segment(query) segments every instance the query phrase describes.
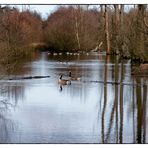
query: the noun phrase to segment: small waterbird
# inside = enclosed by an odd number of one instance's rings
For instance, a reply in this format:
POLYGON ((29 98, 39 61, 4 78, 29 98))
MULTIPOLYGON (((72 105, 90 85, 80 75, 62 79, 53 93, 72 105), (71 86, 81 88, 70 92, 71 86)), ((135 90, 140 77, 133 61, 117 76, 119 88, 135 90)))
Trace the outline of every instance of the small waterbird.
POLYGON ((58 81, 59 84, 64 85, 71 85, 71 81, 66 79, 62 79, 63 75, 60 75, 60 77, 58 81))
POLYGON ((72 74, 70 70, 69 73, 69 79, 75 81, 80 81, 82 79, 79 77, 72 77, 72 74))

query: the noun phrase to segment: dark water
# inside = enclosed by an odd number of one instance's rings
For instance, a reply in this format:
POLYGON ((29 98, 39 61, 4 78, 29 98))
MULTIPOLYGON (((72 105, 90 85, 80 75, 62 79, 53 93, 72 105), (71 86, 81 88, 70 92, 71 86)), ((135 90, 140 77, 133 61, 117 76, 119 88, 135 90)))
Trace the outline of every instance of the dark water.
POLYGON ((14 74, 17 76, 39 76, 50 75, 50 78, 41 79, 19 80, 1 80, 0 83, 1 90, 0 101, 0 143, 148 143, 147 132, 148 134, 147 123, 148 118, 147 111, 148 104, 147 101, 148 96, 147 92, 148 88, 147 89, 148 82, 147 78, 135 77, 131 77, 131 68, 130 61, 121 61, 116 57, 107 57, 103 54, 79 55, 57 55, 53 56, 46 53, 39 54, 34 54, 35 58, 32 62, 27 62, 21 66, 13 73, 9 76, 14 78, 14 74), (60 91, 60 87, 57 82, 60 74, 64 74, 64 78, 66 78, 70 69, 73 75, 81 76, 81 81, 75 81, 70 85, 62 87, 62 91, 60 91), (118 82, 114 84, 109 82, 118 82))

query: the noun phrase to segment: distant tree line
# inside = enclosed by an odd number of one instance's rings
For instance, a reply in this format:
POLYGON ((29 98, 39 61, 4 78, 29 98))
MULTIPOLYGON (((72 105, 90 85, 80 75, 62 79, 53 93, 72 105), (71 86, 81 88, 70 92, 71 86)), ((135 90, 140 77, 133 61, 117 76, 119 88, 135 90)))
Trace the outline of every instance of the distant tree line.
POLYGON ((46 45, 46 48, 51 51, 70 51, 75 52, 82 51, 86 52, 91 51, 106 51, 107 54, 112 54, 119 55, 124 58, 130 58, 134 61, 144 62, 148 62, 148 16, 147 5, 134 5, 127 11, 127 5, 119 5, 98 5, 97 7, 93 7, 89 5, 69 5, 61 6, 54 12, 48 16, 47 20, 42 19, 39 13, 32 11, 28 9, 21 11, 15 8, 7 7, 0 7, 0 55, 6 54, 9 60, 9 56, 16 57, 20 57, 29 54, 33 45, 46 45), (41 43, 43 44, 36 44, 41 43))
POLYGON ((125 58, 131 58, 133 61, 146 62, 148 61, 148 19, 147 5, 134 5, 127 11, 126 5, 101 5, 95 8, 89 8, 89 5, 84 6, 78 5, 73 6, 62 6, 56 11, 49 16, 45 23, 44 33, 44 37, 45 41, 51 49, 58 50, 91 51, 91 50, 96 51, 102 50, 107 51, 107 54, 118 54, 125 58))

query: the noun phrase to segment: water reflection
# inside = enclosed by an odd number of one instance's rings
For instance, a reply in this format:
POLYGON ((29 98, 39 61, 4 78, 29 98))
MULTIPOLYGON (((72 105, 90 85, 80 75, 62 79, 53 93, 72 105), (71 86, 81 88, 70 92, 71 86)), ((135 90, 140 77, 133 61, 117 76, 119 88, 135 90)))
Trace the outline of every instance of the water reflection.
POLYGON ((10 132, 14 130, 14 125, 12 121, 13 120, 10 120, 7 116, 7 111, 11 106, 12 108, 12 104, 10 104, 10 102, 6 99, 1 99, 0 102, 0 143, 8 143, 10 140, 11 139, 10 132))
POLYGON ((41 75, 50 75, 50 78, 32 80, 18 80, 10 81, 6 80, 1 82, 1 90, 0 96, 1 100, 7 99, 7 104, 11 104, 9 108, 4 106, 5 110, 0 110, 0 142, 3 143, 148 143, 146 126, 147 118, 147 77, 131 77, 131 69, 130 62, 119 59, 119 57, 114 57, 106 56, 103 54, 92 54, 88 56, 84 54, 76 55, 59 55, 53 56, 46 53, 38 53, 33 55, 35 58, 31 61, 27 62, 21 64, 16 71, 11 72, 10 76, 23 76, 30 75, 28 76, 41 75), (81 76, 81 81, 72 81, 71 85, 62 86, 58 84, 59 75, 63 74, 65 78, 68 78, 69 70, 75 75, 81 76))
POLYGON ((136 94, 136 99, 135 97, 137 104, 136 103, 137 107, 137 134, 136 138, 137 136, 136 141, 138 143, 145 143, 146 135, 146 108, 147 92, 147 86, 145 85, 142 86, 142 83, 140 78, 136 78, 137 85, 138 84, 140 84, 136 86, 135 90, 136 94))
POLYGON ((13 121, 10 116, 11 111, 15 110, 18 104, 18 100, 19 101, 25 98, 24 95, 25 95, 24 90, 25 92, 25 85, 20 82, 20 83, 12 81, 10 84, 9 80, 7 83, 8 78, 14 78, 18 76, 16 75, 21 75, 23 76, 25 74, 30 73, 31 70, 32 69, 23 67, 24 63, 26 64, 26 61, 30 61, 31 63, 31 59, 23 59, 20 61, 15 61, 12 63, 6 64, 4 65, 0 64, 1 69, 0 70, 0 110, 0 143, 12 143, 15 141, 11 141, 12 137, 12 136, 16 131, 16 125, 13 121))
POLYGON ((107 78, 108 70, 108 66, 109 56, 107 56, 105 61, 104 68, 105 66, 104 71, 104 101, 103 102, 104 106, 103 104, 102 118, 102 143, 104 143, 104 118, 105 112, 107 101, 107 82, 106 84, 107 80, 108 76, 107 78))
POLYGON ((122 143, 123 135, 123 86, 124 74, 124 70, 123 61, 121 64, 121 74, 120 87, 120 128, 119 139, 119 143, 122 143))
POLYGON ((147 87, 147 85, 143 85, 147 80, 145 77, 142 83, 141 82, 143 78, 138 78, 140 77, 133 78, 137 85, 133 85, 135 84, 130 80, 130 86, 128 86, 128 81, 125 82, 126 76, 126 69, 124 61, 123 60, 120 64, 119 62, 117 57, 116 57, 113 68, 112 73, 112 81, 114 80, 115 84, 113 85, 106 84, 107 78, 109 78, 109 74, 107 77, 108 68, 107 70, 108 61, 106 57, 106 63, 105 61, 104 71, 105 69, 104 76, 104 99, 102 113, 102 143, 146 143, 146 112, 147 87), (127 98, 131 98, 130 97, 132 98, 133 106, 132 104, 133 111, 132 109, 133 122, 132 120, 133 129, 132 133, 129 133, 130 129, 128 121, 127 117, 130 116, 130 111, 124 118, 124 111, 126 114, 127 110, 127 107, 130 107, 130 99, 128 101, 127 98), (111 98, 111 94, 114 94, 114 99, 112 99, 112 105, 111 110, 107 108, 108 105, 111 98), (127 134, 131 134, 133 138, 133 141, 129 141, 128 137, 129 135, 127 134), (114 92, 109 91, 110 86, 114 92), (135 138, 135 132, 137 132, 137 138, 135 138), (137 129, 135 126, 135 121, 137 124, 137 129), (108 91, 110 94, 110 96, 107 95, 108 91), (135 106, 135 102, 136 100, 137 104, 135 106), (137 112, 137 115, 135 115, 135 112, 137 112), (126 95, 128 92, 128 96, 126 95), (137 121, 135 120, 137 117, 137 121), (133 90, 133 92, 130 91, 133 90), (122 130, 125 129, 125 131, 122 130), (125 135, 123 134, 126 133, 125 135))

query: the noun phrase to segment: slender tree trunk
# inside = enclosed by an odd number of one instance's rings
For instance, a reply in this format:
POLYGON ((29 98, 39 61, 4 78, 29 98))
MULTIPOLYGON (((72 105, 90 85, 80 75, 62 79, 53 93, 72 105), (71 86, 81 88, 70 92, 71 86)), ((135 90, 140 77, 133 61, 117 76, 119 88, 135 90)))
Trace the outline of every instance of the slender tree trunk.
POLYGON ((114 6, 115 12, 115 49, 114 53, 117 54, 119 54, 119 45, 120 47, 119 43, 120 45, 119 38, 119 33, 120 29, 119 26, 120 28, 119 21, 120 21, 119 16, 119 5, 115 4, 114 6))
POLYGON ((124 47, 125 49, 124 44, 125 46, 124 39, 124 23, 123 19, 124 15, 124 5, 120 5, 120 12, 119 16, 120 20, 120 37, 122 41, 121 46, 121 51, 120 49, 121 56, 125 56, 122 54, 126 54, 124 52, 124 47))
POLYGON ((110 41, 109 28, 109 24, 108 11, 107 5, 105 5, 105 30, 106 44, 107 47, 106 48, 106 53, 109 54, 110 54, 110 41))
POLYGON ((100 6, 100 11, 101 17, 98 18, 98 39, 96 45, 97 45, 95 49, 95 51, 101 51, 101 46, 103 45, 104 37, 103 35, 103 39, 102 37, 100 41, 100 32, 104 32, 104 11, 102 3, 100 6))
POLYGON ((77 13, 78 10, 74 8, 74 14, 73 12, 75 21, 75 28, 74 26, 75 30, 75 33, 78 47, 79 51, 81 48, 80 43, 79 30, 78 18, 77 13))
POLYGON ((124 30, 124 5, 122 5, 124 4, 120 5, 120 11, 119 15, 120 23, 120 31, 122 36, 123 36, 124 30))

